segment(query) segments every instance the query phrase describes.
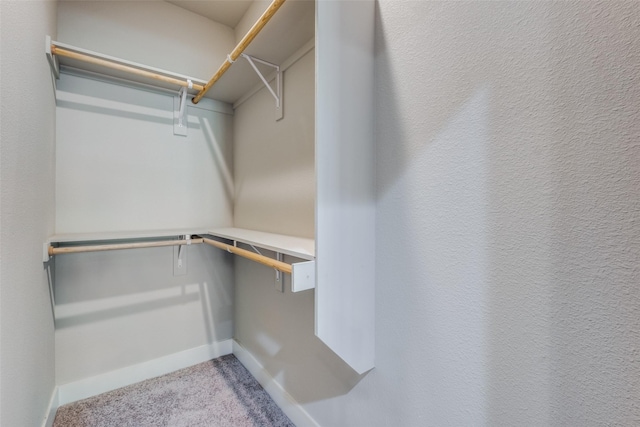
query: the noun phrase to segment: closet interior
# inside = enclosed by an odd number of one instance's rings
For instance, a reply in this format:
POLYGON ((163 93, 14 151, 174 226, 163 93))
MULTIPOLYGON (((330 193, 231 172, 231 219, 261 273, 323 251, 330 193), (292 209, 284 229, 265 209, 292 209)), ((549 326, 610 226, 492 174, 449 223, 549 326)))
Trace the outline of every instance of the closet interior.
POLYGON ((56 234, 43 243, 43 261, 51 270, 52 309, 56 318, 56 374, 60 385, 69 384, 67 401, 88 395, 80 390, 91 379, 192 349, 202 349, 205 358, 216 352, 228 353, 239 340, 232 313, 237 315, 239 268, 246 268, 274 284, 273 293, 306 292, 314 293, 314 334, 359 375, 373 368, 374 250, 374 192, 372 132, 373 2, 348 2, 277 0, 252 2, 233 30, 165 2, 60 2, 58 40, 48 36, 44 46, 56 95, 56 234), (144 7, 156 7, 151 24, 127 34, 125 26, 146 13, 144 7), (133 356, 131 350, 148 334, 150 344, 133 356), (190 36, 200 36, 197 46, 177 46, 190 36), (129 336, 103 343, 121 330, 129 336), (176 20, 158 25, 172 13, 176 20), (254 263, 248 267, 237 255, 254 263), (148 39, 149 47, 135 44, 148 39))

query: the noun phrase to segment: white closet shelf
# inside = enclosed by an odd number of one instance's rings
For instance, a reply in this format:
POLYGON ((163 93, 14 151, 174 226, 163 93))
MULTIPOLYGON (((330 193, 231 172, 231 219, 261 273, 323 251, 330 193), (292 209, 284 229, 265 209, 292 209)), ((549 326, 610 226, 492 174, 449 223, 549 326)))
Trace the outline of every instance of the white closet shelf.
MULTIPOLYGON (((231 227, 232 228, 218 228, 209 230, 207 234, 224 239, 231 240, 235 243, 241 243, 264 249, 306 260, 302 262, 295 262, 291 264, 291 287, 292 293, 315 288, 315 278, 316 274, 315 265, 315 240, 311 239, 231 227)), ((282 282, 279 275, 276 275, 276 288, 283 292, 282 282)))
POLYGON ((184 245, 205 243, 252 260, 275 269, 277 288, 283 292, 283 276, 279 273, 289 273, 291 277, 291 290, 296 292, 315 288, 314 240, 295 237, 235 228, 219 228, 214 230, 192 229, 181 229, 146 231, 59 234, 50 237, 43 245, 43 262, 48 262, 51 256, 71 253, 152 247, 184 245), (279 255, 276 259, 236 247, 237 242, 259 247, 306 260, 290 264, 284 263, 279 255), (234 241, 233 246, 208 238, 207 235, 234 241), (81 245, 88 242, 101 243, 92 245, 81 245), (146 242, 131 242, 131 241, 150 239, 146 242))
POLYGON ((185 235, 199 235, 209 233, 205 228, 192 228, 190 229, 171 229, 161 230, 139 231, 100 232, 84 233, 75 233, 57 234, 52 236, 47 239, 47 243, 78 243, 96 241, 126 240, 147 239, 170 237, 175 237, 185 235))
POLYGON ((277 234, 239 228, 216 228, 204 233, 214 236, 246 244, 280 253, 309 261, 315 260, 315 240, 306 238, 277 234))
MULTIPOLYGON (((188 93, 197 96, 201 91, 203 97, 233 104, 242 99, 262 82, 248 61, 237 58, 232 64, 225 62, 232 72, 219 74, 219 83, 214 86, 211 82, 201 78, 192 77, 135 62, 52 40, 46 36, 45 52, 53 74, 59 79, 60 70, 101 77, 111 80, 174 91, 178 91, 189 79, 195 87, 188 89, 188 93), (211 90, 203 91, 204 87, 210 83, 211 90)), ((270 21, 255 37, 250 43, 243 44, 241 51, 254 58, 280 65, 299 53, 314 38, 315 18, 315 7, 313 1, 286 1, 270 21)))
POLYGON ((129 82, 145 86, 151 86, 164 89, 177 91, 180 87, 188 85, 189 80, 196 87, 188 89, 188 93, 195 94, 206 84, 206 80, 184 75, 120 58, 100 53, 52 40, 48 35, 46 39, 45 52, 53 73, 58 78, 61 70, 70 70, 88 74, 101 76, 116 80, 129 82))

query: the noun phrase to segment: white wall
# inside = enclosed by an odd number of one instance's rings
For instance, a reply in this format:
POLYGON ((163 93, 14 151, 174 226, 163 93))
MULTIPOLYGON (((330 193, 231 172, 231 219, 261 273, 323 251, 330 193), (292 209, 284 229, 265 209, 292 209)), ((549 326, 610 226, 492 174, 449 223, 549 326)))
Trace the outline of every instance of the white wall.
POLYGON ((361 379, 312 337, 312 294, 278 294, 269 289, 273 278, 242 261, 237 261, 237 337, 322 426, 557 425, 636 425, 640 420, 640 368, 637 355, 640 321, 640 273, 636 265, 640 254, 639 186, 640 178, 639 114, 640 66, 638 54, 640 6, 631 2, 434 2, 382 0, 377 3, 376 56, 377 231, 376 244, 376 368, 361 379))
POLYGON ((162 1, 60 1, 58 17, 58 41, 135 62, 208 81, 235 45, 235 38, 233 30, 226 26, 195 14, 172 4, 162 1))
POLYGON ((47 274, 42 262, 42 244, 54 229, 54 158, 55 106, 49 68, 44 55, 45 34, 56 34, 56 3, 52 1, 1 1, 0 6, 1 101, 0 108, 0 167, 0 248, 0 424, 4 426, 37 426, 42 424, 54 387, 54 333, 47 274))
MULTIPOLYGON (((231 125, 231 107, 207 99, 197 106, 187 103, 188 129, 188 137, 173 135, 174 94, 153 93, 64 75, 59 81, 57 145, 56 210, 56 233, 63 233, 171 229, 194 227, 226 226, 231 224, 233 188, 232 178, 231 125)), ((73 2, 61 1, 58 13, 58 41, 186 75, 207 79, 235 44, 233 32, 230 28, 165 2, 73 2)))
POLYGON ((227 226, 231 225, 233 192, 232 171, 232 111, 230 106, 207 99, 196 106, 186 105, 187 136, 173 135, 174 95, 147 91, 70 75, 62 74, 58 84, 56 118, 56 233, 73 233, 187 229, 206 229, 212 226, 227 226))
POLYGON ((314 238, 315 183, 314 150, 314 52, 310 51, 283 73, 284 118, 280 121, 275 121, 275 101, 269 92, 264 88, 237 109, 234 116, 234 138, 233 145, 235 194, 234 199, 234 226, 238 227, 288 235, 314 238))
POLYGON ((187 275, 173 276, 174 247, 125 250, 101 253, 88 253, 58 256, 56 261, 56 382, 63 385, 209 344, 233 338, 234 295, 232 259, 230 255, 205 245, 193 245, 186 249, 187 275))
POLYGON ((408 3, 380 2, 377 38, 378 115, 378 320, 378 379, 395 360, 403 367, 377 386, 403 389, 398 399, 390 399, 386 407, 415 423, 420 418, 429 424, 546 425, 632 425, 640 419, 640 378, 634 350, 638 345, 640 277, 636 266, 640 249, 639 199, 638 94, 640 79, 638 56, 640 6, 634 3, 408 3))
MULTIPOLYGON (((69 233, 193 229, 231 225, 233 192, 232 171, 232 111, 230 105, 204 99, 196 107, 189 102, 187 109, 188 136, 173 135, 174 94, 146 90, 79 76, 66 74, 58 82, 56 164, 56 233, 69 233)), ((175 249, 171 247, 57 256, 55 276, 56 317, 56 383, 63 385, 233 338, 233 258, 222 251, 201 245, 187 247, 187 275, 173 276, 175 249)), ((59 13, 59 41, 192 76, 201 76, 200 69, 212 70, 211 57, 218 65, 234 40, 230 29, 164 2, 61 2, 59 13)))

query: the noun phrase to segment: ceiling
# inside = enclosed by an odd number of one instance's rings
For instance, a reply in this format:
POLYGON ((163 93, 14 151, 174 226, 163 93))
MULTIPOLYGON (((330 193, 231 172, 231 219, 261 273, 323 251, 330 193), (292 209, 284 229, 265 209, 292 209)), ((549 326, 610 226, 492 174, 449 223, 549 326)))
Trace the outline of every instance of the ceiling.
POLYGON ((230 27, 234 29, 253 1, 254 0, 166 0, 170 3, 230 27))

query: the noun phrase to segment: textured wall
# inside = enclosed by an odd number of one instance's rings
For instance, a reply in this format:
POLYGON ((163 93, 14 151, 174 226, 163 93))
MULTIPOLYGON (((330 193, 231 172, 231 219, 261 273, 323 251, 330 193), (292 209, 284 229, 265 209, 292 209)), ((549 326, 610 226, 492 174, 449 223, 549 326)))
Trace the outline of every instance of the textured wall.
MULTIPOLYGON (((379 3, 378 54, 378 220, 378 371, 371 379, 380 389, 397 391, 383 400, 388 413, 399 414, 405 425, 602 425, 606 424, 635 425, 640 421, 640 366, 637 360, 640 319, 640 274, 637 263, 640 247, 640 147, 637 143, 640 81, 638 49, 640 8, 636 2, 508 3, 384 2, 379 3)), ((365 404, 373 413, 382 405, 365 404)))
POLYGON ((42 244, 54 229, 54 159, 55 105, 49 67, 44 55, 45 34, 56 35, 56 3, 47 1, 1 1, 0 6, 0 52, 1 56, 0 147, 0 226, 1 258, 0 277, 0 424, 4 426, 41 426, 54 386, 54 336, 47 275, 42 263, 42 244))

